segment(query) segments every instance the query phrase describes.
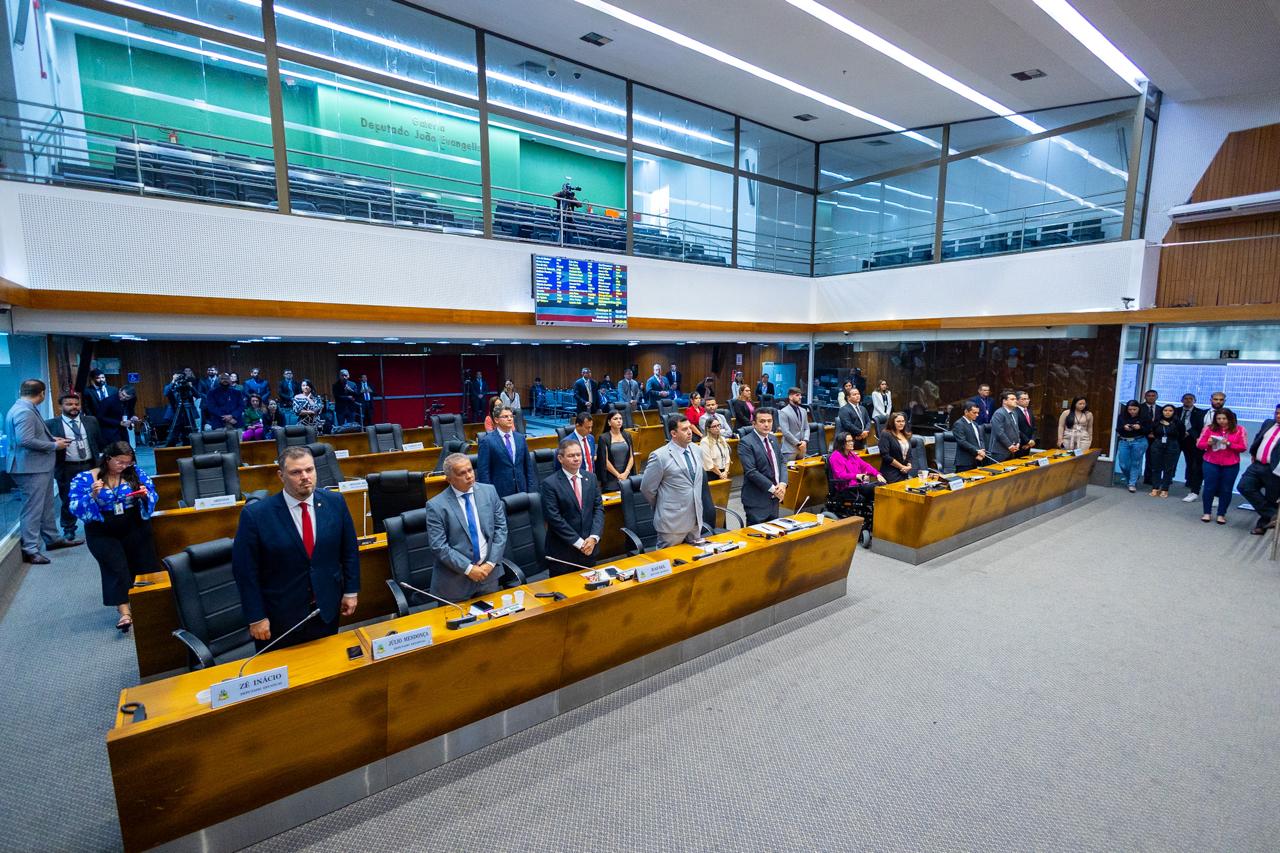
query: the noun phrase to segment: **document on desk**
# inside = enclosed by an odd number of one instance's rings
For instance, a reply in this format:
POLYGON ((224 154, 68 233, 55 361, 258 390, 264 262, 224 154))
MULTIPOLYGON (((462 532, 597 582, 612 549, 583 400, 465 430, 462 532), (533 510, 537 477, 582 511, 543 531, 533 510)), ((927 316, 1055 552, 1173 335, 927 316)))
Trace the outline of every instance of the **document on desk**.
POLYGON ((773 536, 782 535, 785 533, 784 529, 770 522, 765 522, 750 526, 749 528, 758 532, 773 536))

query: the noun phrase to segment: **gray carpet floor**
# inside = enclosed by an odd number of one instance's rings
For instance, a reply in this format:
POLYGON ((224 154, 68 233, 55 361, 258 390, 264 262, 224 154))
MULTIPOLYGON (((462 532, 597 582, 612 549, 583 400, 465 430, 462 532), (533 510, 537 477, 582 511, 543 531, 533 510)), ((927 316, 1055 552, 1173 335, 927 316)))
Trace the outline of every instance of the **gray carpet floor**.
MULTIPOLYGON (((662 674, 258 845, 259 851, 419 849, 565 850, 1278 850, 1280 846, 1280 566, 1265 559, 1264 542, 1245 533, 1252 515, 1237 511, 1228 527, 1200 524, 1198 506, 1091 486, 1087 501, 917 568, 858 549, 845 598, 662 674)), ((129 683, 131 641, 114 635, 109 612, 97 606, 97 569, 79 548, 30 573, 0 627, 0 656, 10 664, 0 706, 11 723, 0 730, 6 768, 0 794, 0 848, 17 850, 113 850, 120 844, 102 738, 119 688, 129 683)))

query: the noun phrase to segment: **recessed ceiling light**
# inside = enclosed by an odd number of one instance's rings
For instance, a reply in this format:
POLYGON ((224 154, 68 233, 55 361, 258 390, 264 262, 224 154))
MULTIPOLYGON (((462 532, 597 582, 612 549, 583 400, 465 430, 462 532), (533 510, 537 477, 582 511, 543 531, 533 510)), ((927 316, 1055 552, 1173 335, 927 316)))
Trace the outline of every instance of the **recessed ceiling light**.
POLYGON ((263 340, 282 340, 282 336, 278 336, 266 335, 268 336, 263 336, 263 340))
POLYGON ((745 341, 736 341, 736 344, 741 345, 745 345, 749 342, 745 341))
POLYGON ((1149 78, 1091 23, 1066 0, 1033 0, 1033 2, 1133 88, 1140 92, 1149 78))
POLYGON ((448 340, 439 340, 437 343, 443 345, 448 344, 451 342, 448 340))
POLYGON ((802 122, 809 122, 817 119, 817 116, 807 113, 801 113, 803 114, 798 114, 792 117, 795 119, 802 122))
POLYGON ((341 343, 338 341, 328 341, 327 343, 330 345, 338 345, 341 343))
POLYGON ((366 343, 366 341, 361 339, 353 339, 349 342, 352 344, 362 344, 366 343))
POLYGON ((1036 68, 1025 70, 1012 73, 1010 76, 1019 81, 1024 82, 1045 77, 1047 76, 1046 71, 1036 68))
POLYGON ((381 340, 391 342, 399 341, 401 339, 398 337, 385 337, 381 340))
POLYGON ((530 346, 540 346, 540 342, 531 342, 530 346))
POLYGON ((592 31, 581 36, 580 39, 592 45, 600 47, 610 43, 613 39, 592 31))

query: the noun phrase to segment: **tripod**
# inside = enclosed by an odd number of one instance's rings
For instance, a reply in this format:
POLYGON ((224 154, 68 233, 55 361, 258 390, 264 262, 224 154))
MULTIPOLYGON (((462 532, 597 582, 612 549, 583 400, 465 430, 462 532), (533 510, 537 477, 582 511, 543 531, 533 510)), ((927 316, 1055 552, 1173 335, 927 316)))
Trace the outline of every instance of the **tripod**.
POLYGON ((193 400, 190 397, 179 402, 166 442, 164 447, 170 447, 180 443, 190 444, 189 437, 191 432, 200 430, 199 421, 193 400), (183 439, 182 443, 178 441, 179 437, 183 439))

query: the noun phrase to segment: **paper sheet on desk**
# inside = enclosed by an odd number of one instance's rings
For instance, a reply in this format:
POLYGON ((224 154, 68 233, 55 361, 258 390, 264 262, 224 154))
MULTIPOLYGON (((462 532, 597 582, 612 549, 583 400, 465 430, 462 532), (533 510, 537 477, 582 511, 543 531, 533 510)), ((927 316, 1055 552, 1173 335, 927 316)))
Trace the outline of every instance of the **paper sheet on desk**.
POLYGON ((770 523, 766 522, 752 525, 750 529, 769 535, 783 535, 785 531, 781 528, 770 523))

